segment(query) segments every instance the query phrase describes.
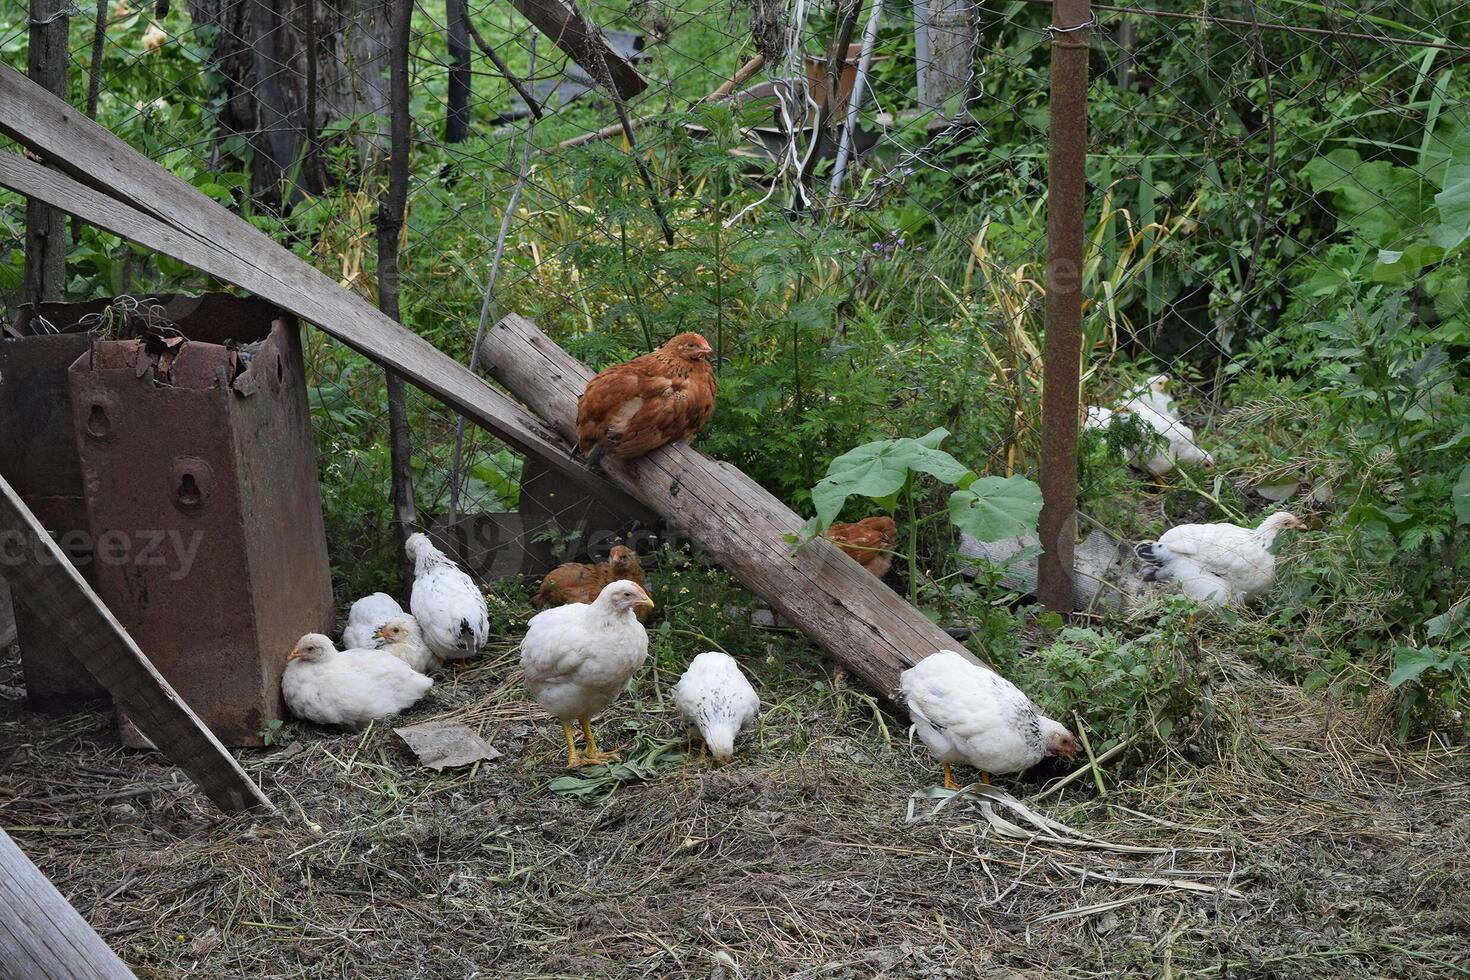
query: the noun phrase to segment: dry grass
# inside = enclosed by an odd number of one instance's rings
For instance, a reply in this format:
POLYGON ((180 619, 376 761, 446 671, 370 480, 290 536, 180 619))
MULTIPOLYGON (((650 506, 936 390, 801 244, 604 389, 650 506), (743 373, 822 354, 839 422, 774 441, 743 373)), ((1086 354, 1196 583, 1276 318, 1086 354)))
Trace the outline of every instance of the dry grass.
MULTIPOLYGON (((1470 975, 1470 911, 1463 888, 1470 866, 1470 767, 1463 749, 1387 746, 1382 721, 1261 680, 1240 664, 1224 666, 1213 742, 1190 759, 1169 755, 1137 770, 1101 800, 1085 778, 1033 807, 1070 830, 1040 829, 1007 805, 933 793, 934 768, 913 755, 900 726, 824 676, 818 663, 759 665, 767 723, 723 771, 674 762, 652 781, 624 785, 605 803, 590 805, 547 790, 563 752, 558 731, 524 700, 508 650, 441 682, 413 718, 452 717, 479 729, 506 754, 497 762, 439 775, 418 768, 386 728, 355 736, 304 729, 283 749, 245 754, 244 762, 282 809, 282 819, 220 816, 158 757, 116 749, 104 715, 46 719, 25 711, 7 688, 0 715, 0 822, 142 977, 1082 977, 1120 976, 1445 977, 1470 975)), ((648 746, 682 739, 662 694, 669 678, 645 677, 599 729, 648 746)), ((1022 798, 1040 787, 1010 780, 1005 787, 1022 798)))

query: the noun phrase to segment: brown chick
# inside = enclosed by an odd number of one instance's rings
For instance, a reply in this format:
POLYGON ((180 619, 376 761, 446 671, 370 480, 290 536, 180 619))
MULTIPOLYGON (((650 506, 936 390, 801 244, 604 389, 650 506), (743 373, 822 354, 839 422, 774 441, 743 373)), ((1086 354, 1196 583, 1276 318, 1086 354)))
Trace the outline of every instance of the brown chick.
MULTIPOLYGON (((619 545, 612 548, 608 561, 595 564, 581 563, 565 563, 555 568, 545 577, 531 603, 537 610, 570 603, 592 603, 607 585, 614 581, 629 580, 645 588, 645 574, 635 552, 626 546, 619 545)), ((648 614, 649 607, 637 607, 634 612, 642 622, 648 614)))
POLYGON ((597 466, 605 453, 624 460, 639 457, 669 442, 692 437, 707 423, 714 410, 717 383, 713 369, 707 359, 713 351, 707 341, 697 333, 678 334, 657 351, 602 371, 590 381, 579 400, 577 426, 580 450, 597 466))
POLYGON ((876 516, 866 518, 856 523, 831 525, 826 532, 826 537, 838 545, 842 551, 877 577, 882 578, 890 569, 898 537, 897 527, 893 519, 887 516, 876 516))

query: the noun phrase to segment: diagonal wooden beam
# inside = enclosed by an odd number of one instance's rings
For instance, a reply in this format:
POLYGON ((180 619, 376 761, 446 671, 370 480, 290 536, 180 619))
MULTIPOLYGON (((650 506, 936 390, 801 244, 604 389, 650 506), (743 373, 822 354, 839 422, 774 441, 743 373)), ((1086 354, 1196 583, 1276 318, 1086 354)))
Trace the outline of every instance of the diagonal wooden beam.
POLYGON ((270 802, 229 753, 159 673, 33 515, 10 484, 0 476, 0 573, 9 581, 15 601, 24 602, 39 621, 66 643, 72 653, 127 712, 130 719, 161 751, 190 776, 202 791, 222 809, 233 812, 258 807, 272 809, 270 802))
POLYGON ((633 98, 647 88, 648 82, 603 36, 599 30, 587 22, 571 0, 511 0, 515 8, 573 60, 588 76, 599 84, 603 82, 603 60, 619 96, 625 100, 633 98))
POLYGON ((83 978, 90 980, 135 980, 135 976, 37 867, 33 864, 4 831, 0 829, 0 977, 83 978))
POLYGON ((48 162, 48 168, 14 154, 0 154, 0 185, 63 209, 94 224, 237 285, 292 312, 382 366, 391 368, 512 447, 541 457, 572 482, 629 515, 647 518, 648 511, 613 485, 571 458, 568 445, 560 435, 465 367, 285 249, 244 220, 138 153, 117 137, 10 68, 0 64, 0 131, 48 162))
MULTIPOLYGON (((794 553, 788 537, 798 534, 804 521, 734 465, 713 460, 686 444, 675 443, 633 461, 605 460, 610 479, 658 513, 826 650, 830 657, 886 699, 895 700, 900 672, 942 648, 966 652, 962 646, 890 588, 821 537, 794 553)), ((481 347, 481 363, 512 393, 569 438, 574 434, 578 400, 593 372, 522 317, 511 314, 488 333, 481 347)))

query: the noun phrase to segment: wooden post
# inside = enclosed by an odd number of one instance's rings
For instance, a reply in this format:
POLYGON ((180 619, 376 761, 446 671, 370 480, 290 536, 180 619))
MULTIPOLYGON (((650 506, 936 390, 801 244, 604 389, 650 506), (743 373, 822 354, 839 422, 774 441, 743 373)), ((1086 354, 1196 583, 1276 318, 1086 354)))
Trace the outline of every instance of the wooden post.
POLYGON ((0 569, 18 600, 24 601, 34 616, 62 640, 155 746, 187 773, 218 806, 230 812, 259 807, 272 809, 267 798, 157 671, 7 482, 0 476, 0 569))
POLYGON ((134 975, 37 867, 31 862, 4 831, 0 829, 0 976, 52 980, 136 980, 134 975))
MULTIPOLYGON (((785 536, 798 534, 803 521, 736 467, 710 459, 686 444, 673 444, 631 462, 604 461, 611 482, 664 516, 672 527, 715 558, 739 580, 826 649, 832 658, 883 698, 895 697, 900 672, 940 649, 964 650, 963 646, 827 540, 819 538, 795 553, 785 536)), ((529 320, 510 314, 492 329, 484 342, 480 360, 503 385, 559 431, 568 436, 574 433, 577 401, 593 372, 546 337, 529 320)))
POLYGON ((1043 434, 1041 484, 1044 501, 1038 532, 1043 550, 1039 563, 1038 597, 1052 612, 1073 612, 1073 566, 1076 530, 1077 446, 1080 417, 1079 391, 1082 348, 1082 262, 1083 254, 1090 0, 1056 0, 1053 9, 1047 221, 1047 244, 1043 400, 1043 434))
MULTIPOLYGON (((65 264, 67 244, 65 214, 61 210, 38 201, 28 201, 26 208, 26 233, 23 280, 23 298, 30 303, 55 302, 62 298, 65 282, 65 264)), ((27 71, 30 78, 38 85, 61 98, 66 99, 69 62, 68 36, 69 14, 72 8, 71 0, 31 0, 27 71)))

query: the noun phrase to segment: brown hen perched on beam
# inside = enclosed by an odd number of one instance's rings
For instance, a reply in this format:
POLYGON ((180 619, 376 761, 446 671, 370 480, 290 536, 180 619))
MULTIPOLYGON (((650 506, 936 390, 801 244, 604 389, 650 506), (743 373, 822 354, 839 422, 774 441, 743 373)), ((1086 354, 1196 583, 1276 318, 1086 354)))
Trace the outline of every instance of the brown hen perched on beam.
POLYGON ((697 332, 677 335, 655 352, 606 369, 590 380, 578 403, 577 429, 580 450, 597 467, 605 454, 622 459, 638 458, 669 442, 690 438, 702 428, 713 414, 717 384, 713 369, 707 360, 713 349, 697 332))

